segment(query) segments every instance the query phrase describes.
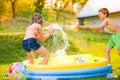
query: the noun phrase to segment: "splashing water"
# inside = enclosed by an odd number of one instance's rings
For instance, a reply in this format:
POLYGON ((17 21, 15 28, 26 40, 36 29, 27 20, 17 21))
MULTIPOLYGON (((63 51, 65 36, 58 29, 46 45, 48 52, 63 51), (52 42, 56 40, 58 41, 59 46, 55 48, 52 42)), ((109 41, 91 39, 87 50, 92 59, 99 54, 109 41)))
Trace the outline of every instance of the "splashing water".
POLYGON ((57 35, 56 35, 58 31, 59 30, 62 34, 62 38, 64 42, 64 46, 63 49, 58 50, 54 52, 55 56, 60 57, 68 54, 64 51, 68 48, 69 45, 67 36, 62 27, 63 26, 61 26, 57 24, 52 24, 51 27, 52 25, 55 29, 54 36, 53 34, 53 39, 54 43, 56 43, 58 39, 57 40, 57 35))
MULTIPOLYGON (((58 42, 59 38, 57 37, 58 35, 59 30, 60 31, 62 35, 62 38, 64 42, 64 47, 63 48, 56 51, 55 49, 54 55, 58 57, 61 57, 66 55, 68 54, 64 51, 68 48, 69 45, 67 36, 62 27, 63 26, 61 26, 56 23, 53 24, 49 26, 55 27, 54 28, 55 30, 53 34, 53 39, 54 45, 52 45, 56 47, 56 45, 58 42)), ((34 64, 37 65, 38 65, 41 57, 39 55, 39 57, 36 63, 34 64)))

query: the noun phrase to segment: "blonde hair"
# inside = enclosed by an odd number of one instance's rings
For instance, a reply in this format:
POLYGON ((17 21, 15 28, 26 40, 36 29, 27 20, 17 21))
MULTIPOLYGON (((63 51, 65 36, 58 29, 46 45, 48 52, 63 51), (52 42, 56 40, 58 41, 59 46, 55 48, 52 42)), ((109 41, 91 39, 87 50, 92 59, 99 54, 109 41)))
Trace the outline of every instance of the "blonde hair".
POLYGON ((34 13, 32 17, 31 23, 29 24, 37 23, 42 25, 43 24, 42 17, 40 14, 41 13, 34 13))
POLYGON ((102 8, 97 11, 99 12, 103 12, 101 13, 106 14, 106 17, 110 16, 109 15, 109 10, 106 8, 102 8))

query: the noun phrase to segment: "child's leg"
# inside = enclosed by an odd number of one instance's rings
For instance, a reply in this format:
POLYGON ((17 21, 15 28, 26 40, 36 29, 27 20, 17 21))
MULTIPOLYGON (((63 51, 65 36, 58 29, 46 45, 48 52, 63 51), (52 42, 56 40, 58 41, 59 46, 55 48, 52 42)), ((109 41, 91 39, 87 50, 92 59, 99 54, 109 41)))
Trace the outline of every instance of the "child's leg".
POLYGON ((107 46, 106 49, 106 57, 108 61, 109 65, 110 63, 110 51, 112 48, 112 46, 107 46))
POLYGON ((37 53, 42 54, 43 57, 44 55, 44 59, 42 63, 43 64, 47 64, 49 59, 50 54, 49 53, 47 49, 42 46, 37 50, 36 51, 37 53))
POLYGON ((34 55, 32 51, 27 53, 28 57, 28 62, 29 64, 33 64, 33 61, 34 55))

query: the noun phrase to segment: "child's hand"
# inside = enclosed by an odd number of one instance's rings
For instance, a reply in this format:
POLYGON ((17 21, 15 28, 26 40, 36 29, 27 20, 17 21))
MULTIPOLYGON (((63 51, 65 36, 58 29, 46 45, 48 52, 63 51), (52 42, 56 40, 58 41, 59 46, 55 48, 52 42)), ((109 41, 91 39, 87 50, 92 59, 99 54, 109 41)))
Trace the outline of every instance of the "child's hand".
POLYGON ((49 27, 48 31, 51 33, 56 29, 52 26, 50 27, 49 27))
POLYGON ((85 25, 84 27, 83 25, 83 29, 89 29, 89 26, 85 25))
POLYGON ((96 28, 92 26, 89 28, 93 31, 91 32, 96 32, 96 28))

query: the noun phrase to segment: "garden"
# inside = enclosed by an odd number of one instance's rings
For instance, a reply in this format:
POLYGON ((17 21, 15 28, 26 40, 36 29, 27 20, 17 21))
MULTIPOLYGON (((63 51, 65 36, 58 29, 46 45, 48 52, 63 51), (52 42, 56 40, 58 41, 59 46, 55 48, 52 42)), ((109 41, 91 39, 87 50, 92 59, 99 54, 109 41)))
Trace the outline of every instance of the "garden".
MULTIPOLYGON (((21 62, 25 60, 27 60, 27 56, 25 52, 24 52, 22 48, 22 44, 21 44, 24 37, 25 31, 30 22, 32 14, 34 11, 32 10, 28 11, 25 16, 25 11, 30 9, 35 9, 35 8, 32 3, 27 3, 29 4, 23 5, 24 9, 22 8, 19 9, 19 11, 16 11, 18 15, 15 18, 9 17, 13 14, 9 14, 9 12, 6 12, 2 11, 6 14, 3 15, 5 16, 1 18, 0 27, 0 80, 9 80, 7 76, 8 70, 11 64, 15 62, 21 62), (28 6, 31 5, 29 8, 25 8, 25 6, 28 6)), ((78 22, 78 20, 76 18, 76 14, 72 12, 65 11, 61 12, 58 11, 59 15, 55 16, 57 13, 51 11, 50 9, 49 13, 47 9, 44 9, 43 13, 44 25, 46 27, 54 23, 61 25, 64 31, 67 35, 69 46, 66 50, 67 55, 72 55, 87 54, 91 54, 94 56, 105 58, 106 58, 105 49, 107 41, 111 35, 111 33, 108 33, 98 34, 95 32, 90 31, 92 30, 88 30, 73 28, 69 27, 72 25, 69 23, 74 22, 78 22), (49 16, 50 15, 52 16, 49 16), (59 18, 56 18, 57 17, 59 18)), ((112 72, 115 72, 117 75, 117 77, 111 79, 114 80, 120 80, 120 59, 119 61, 120 56, 116 53, 118 53, 116 47, 114 47, 111 52, 111 58, 112 72)), ((47 48, 50 53, 52 53, 55 48, 54 45, 53 47, 50 45, 53 45, 53 37, 55 35, 51 35, 47 40, 42 42, 40 41, 39 41, 43 46, 47 48)), ((86 78, 74 79, 70 79, 73 80, 108 80, 106 76, 99 76, 101 77, 86 78)), ((58 46, 59 48, 60 44, 63 44, 62 40, 59 40, 58 46)), ((35 53, 34 52, 36 60, 38 58, 38 54, 35 53)), ((22 5, 19 5, 15 8, 17 9, 22 5)), ((10 4, 6 6, 9 7, 10 5, 10 4)), ((20 1, 16 3, 19 4, 20 1)), ((21 2, 25 4, 24 0, 23 2, 21 2)), ((33 1, 35 0, 30 0, 33 1)), ((26 1, 28 0, 25 0, 26 1)))

